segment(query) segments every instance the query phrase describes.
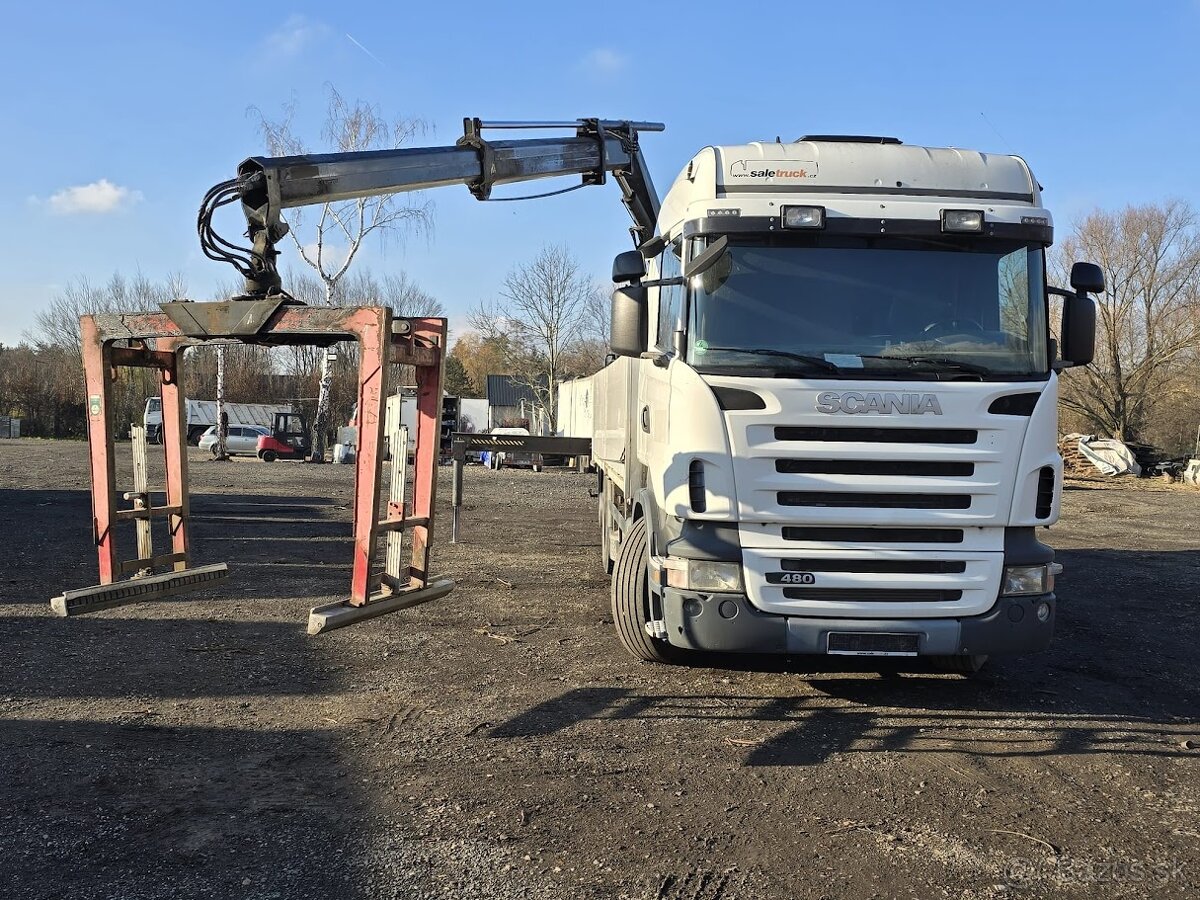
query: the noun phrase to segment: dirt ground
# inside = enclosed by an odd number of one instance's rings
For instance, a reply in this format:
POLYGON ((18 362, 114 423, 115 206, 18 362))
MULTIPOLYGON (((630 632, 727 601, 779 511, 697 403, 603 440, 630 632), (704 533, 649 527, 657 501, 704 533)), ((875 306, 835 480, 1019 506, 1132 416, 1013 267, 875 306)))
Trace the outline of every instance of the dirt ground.
MULTIPOLYGON (((213 591, 65 620, 49 615, 50 595, 96 582, 84 444, 0 440, 0 898, 636 898, 640 899, 1195 897, 1200 886, 1200 706, 1195 663, 1200 637, 1200 492, 1145 482, 1075 483, 1066 493, 1064 521, 1048 533, 1064 564, 1058 637, 1049 653, 994 661, 976 678, 937 674, 922 666, 849 665, 832 659, 708 660, 693 668, 653 667, 625 656, 612 630, 587 475, 468 470, 462 544, 448 544, 448 515, 441 518, 434 568, 459 582, 449 599, 314 638, 304 634, 308 607, 339 599, 348 586, 350 467, 192 459, 195 563, 228 561, 232 577, 213 591)), ((444 470, 439 504, 450 499, 444 470)))

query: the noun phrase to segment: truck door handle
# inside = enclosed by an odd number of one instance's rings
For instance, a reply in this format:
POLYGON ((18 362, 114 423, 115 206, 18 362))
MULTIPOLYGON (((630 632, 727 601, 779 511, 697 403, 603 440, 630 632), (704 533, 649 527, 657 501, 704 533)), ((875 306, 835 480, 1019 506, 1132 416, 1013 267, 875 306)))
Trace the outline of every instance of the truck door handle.
POLYGON ((641 424, 643 432, 650 433, 650 412, 648 406, 642 407, 641 416, 641 424))

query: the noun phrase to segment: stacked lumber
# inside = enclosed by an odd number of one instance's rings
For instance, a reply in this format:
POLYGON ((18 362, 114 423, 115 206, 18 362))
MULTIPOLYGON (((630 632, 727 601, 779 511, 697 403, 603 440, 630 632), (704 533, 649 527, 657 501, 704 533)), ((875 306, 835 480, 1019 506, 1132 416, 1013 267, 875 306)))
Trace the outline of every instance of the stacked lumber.
POLYGON ((1093 476, 1099 474, 1093 465, 1079 450, 1078 446, 1079 434, 1072 434, 1060 438, 1058 443, 1059 451, 1064 461, 1064 474, 1076 476, 1093 476))

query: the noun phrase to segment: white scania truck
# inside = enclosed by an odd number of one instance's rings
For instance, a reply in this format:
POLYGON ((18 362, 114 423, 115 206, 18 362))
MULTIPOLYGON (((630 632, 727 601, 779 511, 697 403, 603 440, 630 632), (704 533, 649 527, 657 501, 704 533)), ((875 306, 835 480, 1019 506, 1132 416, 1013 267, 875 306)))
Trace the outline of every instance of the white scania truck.
POLYGON ((599 523, 603 560, 613 574, 612 611, 623 646, 646 661, 684 661, 689 651, 932 656, 951 670, 975 671, 989 655, 1045 649, 1055 624, 1054 555, 1034 531, 1057 520, 1061 490, 1061 460, 1057 450, 1057 369, 1091 360, 1096 313, 1088 293, 1104 290, 1099 268, 1077 263, 1070 292, 1047 287, 1044 250, 1052 241, 1052 222, 1028 165, 1019 157, 904 145, 892 138, 821 136, 796 141, 705 148, 688 163, 661 203, 656 239, 614 261, 613 361, 594 377, 593 458, 600 472, 599 523), (1050 335, 1048 292, 1064 296, 1060 349, 1050 335))
POLYGON ((286 235, 285 208, 458 184, 485 201, 496 186, 574 174, 589 186, 615 181, 633 221, 634 246, 615 260, 611 347, 618 358, 593 378, 592 454, 601 472, 599 522, 604 561, 613 569, 612 611, 624 647, 646 661, 678 661, 691 651, 934 656, 953 668, 974 670, 987 655, 1045 648, 1055 627, 1054 554, 1034 534, 1058 516, 1061 464, 1056 448, 1056 370, 1091 360, 1101 271, 1089 262, 1074 265, 1070 291, 1046 286, 1044 253, 1053 229, 1031 169, 1018 157, 905 145, 892 138, 832 136, 704 149, 689 162, 661 203, 641 153, 639 134, 663 130, 659 123, 588 118, 569 121, 492 123, 466 118, 463 137, 452 146, 249 159, 206 196, 198 224, 205 254, 233 265, 246 280, 241 302, 281 296, 277 243, 286 235), (215 209, 240 199, 251 247, 239 248, 211 229, 215 209), (493 141, 485 131, 568 128, 570 136, 493 141), (1051 339, 1048 294, 1063 296, 1059 343, 1051 339))

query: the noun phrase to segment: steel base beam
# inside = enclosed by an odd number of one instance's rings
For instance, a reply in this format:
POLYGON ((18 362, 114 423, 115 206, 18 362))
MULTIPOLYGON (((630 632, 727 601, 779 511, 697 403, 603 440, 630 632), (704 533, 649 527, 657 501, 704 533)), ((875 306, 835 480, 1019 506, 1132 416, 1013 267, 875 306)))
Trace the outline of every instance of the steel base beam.
POLYGON ((113 583, 66 591, 50 601, 52 612, 61 617, 69 617, 153 599, 159 599, 208 587, 225 579, 229 573, 227 563, 211 565, 113 583))
POLYGON ((373 595, 365 605, 353 606, 347 601, 315 607, 310 612, 307 631, 309 635, 315 635, 403 609, 410 608, 443 597, 452 591, 455 585, 453 579, 440 579, 423 588, 411 589, 399 593, 373 595))

